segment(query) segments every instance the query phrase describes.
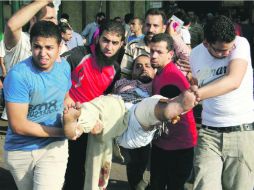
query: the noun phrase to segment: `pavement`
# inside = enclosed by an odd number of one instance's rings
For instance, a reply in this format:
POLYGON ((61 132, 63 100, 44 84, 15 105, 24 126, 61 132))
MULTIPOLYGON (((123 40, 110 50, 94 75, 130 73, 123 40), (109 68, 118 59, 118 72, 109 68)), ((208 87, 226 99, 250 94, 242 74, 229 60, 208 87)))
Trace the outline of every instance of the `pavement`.
MULTIPOLYGON (((10 173, 6 168, 3 161, 3 146, 8 123, 6 121, 0 120, 0 189, 3 190, 17 190, 15 183, 10 173)), ((126 165, 125 163, 121 163, 116 160, 113 159, 112 169, 111 172, 109 184, 107 188, 107 190, 129 190, 127 181, 126 170, 126 165)), ((200 115, 202 107, 199 105, 194 109, 194 113, 196 120, 198 128, 199 127, 201 120, 200 115)), ((192 184, 191 179, 189 182, 185 184, 185 190, 192 190, 192 184)), ((144 177, 145 181, 148 181, 150 176, 149 171, 145 171, 144 177)), ((2 109, 0 106, 0 114, 1 116, 2 109)))

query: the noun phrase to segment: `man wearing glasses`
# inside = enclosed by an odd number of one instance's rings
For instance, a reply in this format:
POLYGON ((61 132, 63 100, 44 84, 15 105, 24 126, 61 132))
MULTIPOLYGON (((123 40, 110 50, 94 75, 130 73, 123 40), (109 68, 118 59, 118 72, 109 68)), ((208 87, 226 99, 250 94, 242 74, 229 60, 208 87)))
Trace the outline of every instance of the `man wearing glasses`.
POLYGON ((224 16, 220 16, 214 18, 211 22, 207 23, 204 29, 204 42, 192 50, 190 61, 193 77, 197 79, 199 88, 196 86, 191 87, 195 90, 199 100, 203 100, 202 126, 199 132, 198 144, 194 158, 194 169, 195 177, 194 190, 212 189, 235 190, 248 190, 253 189, 254 183, 254 127, 253 120, 254 122, 253 82, 253 72, 251 64, 250 47, 246 38, 236 36, 233 24, 230 19, 224 16))
POLYGON ((229 48, 226 47, 226 49, 222 48, 222 49, 214 47, 219 45, 218 44, 216 45, 217 44, 214 45, 210 44, 210 47, 214 52, 217 56, 215 57, 220 58, 222 58, 227 57, 228 53, 229 53, 236 48, 235 44, 231 45, 231 47, 229 48))

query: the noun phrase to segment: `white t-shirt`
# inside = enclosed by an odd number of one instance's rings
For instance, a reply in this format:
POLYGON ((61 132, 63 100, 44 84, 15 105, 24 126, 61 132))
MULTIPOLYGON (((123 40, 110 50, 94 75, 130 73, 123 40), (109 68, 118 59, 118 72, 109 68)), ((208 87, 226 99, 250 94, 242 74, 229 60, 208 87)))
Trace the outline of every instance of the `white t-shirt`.
POLYGON ((197 47, 192 50, 190 58, 190 64, 192 71, 194 77, 198 79, 199 86, 202 86, 219 78, 224 76, 226 72, 228 65, 231 60, 239 58, 247 61, 248 63, 247 71, 246 72, 239 88, 223 95, 203 100, 202 124, 210 126, 219 127, 224 127, 238 125, 245 123, 252 123, 254 120, 254 113, 253 90, 253 72, 251 64, 250 49, 248 41, 245 38, 237 36, 235 40, 236 48, 232 51, 231 55, 223 59, 218 59, 212 56, 211 55, 203 44, 198 45, 197 47))
POLYGON ((6 68, 7 73, 14 65, 23 60, 27 58, 32 55, 30 41, 30 37, 28 33, 26 33, 22 32, 21 35, 20 39, 16 46, 9 50, 5 49, 6 56, 4 57, 4 61, 6 68))
POLYGON ((135 111, 137 104, 125 103, 126 108, 130 111, 128 122, 128 126, 126 130, 122 135, 116 138, 116 141, 119 146, 130 149, 139 148, 148 145, 152 140, 156 131, 156 128, 152 129, 154 130, 149 130, 145 131, 140 124, 137 119, 135 115, 135 111))
MULTIPOLYGON (((2 39, 0 42, 0 57, 3 58, 4 58, 5 54, 4 42, 2 39)), ((0 69, 0 76, 2 76, 2 69, 0 69)))
POLYGON ((0 42, 0 57, 4 57, 5 56, 5 52, 4 43, 2 39, 0 42))

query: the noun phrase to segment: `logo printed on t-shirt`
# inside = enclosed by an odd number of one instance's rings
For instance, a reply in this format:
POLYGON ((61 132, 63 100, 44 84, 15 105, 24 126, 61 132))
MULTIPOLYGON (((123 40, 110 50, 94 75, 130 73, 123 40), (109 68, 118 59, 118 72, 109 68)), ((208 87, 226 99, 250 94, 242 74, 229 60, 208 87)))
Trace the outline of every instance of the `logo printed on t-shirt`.
POLYGON ((197 77, 199 80, 199 85, 200 87, 212 82, 225 75, 227 71, 227 66, 221 66, 221 67, 213 69, 209 68, 205 69, 203 69, 202 73, 199 69, 197 72, 197 77))
POLYGON ((53 100, 50 102, 46 102, 41 104, 35 105, 29 105, 28 117, 32 117, 37 118, 43 115, 50 114, 54 112, 56 112, 60 110, 57 107, 57 100, 53 100))

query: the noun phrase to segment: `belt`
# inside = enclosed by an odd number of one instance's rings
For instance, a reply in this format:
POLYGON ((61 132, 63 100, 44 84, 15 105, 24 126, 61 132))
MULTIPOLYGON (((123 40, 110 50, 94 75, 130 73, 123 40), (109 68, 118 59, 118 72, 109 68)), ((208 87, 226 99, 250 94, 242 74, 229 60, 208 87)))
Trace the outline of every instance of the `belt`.
POLYGON ((201 126, 202 128, 207 129, 214 130, 218 132, 225 133, 240 131, 250 131, 254 130, 254 123, 250 123, 246 124, 243 124, 234 126, 222 127, 215 127, 204 125, 201 126))

